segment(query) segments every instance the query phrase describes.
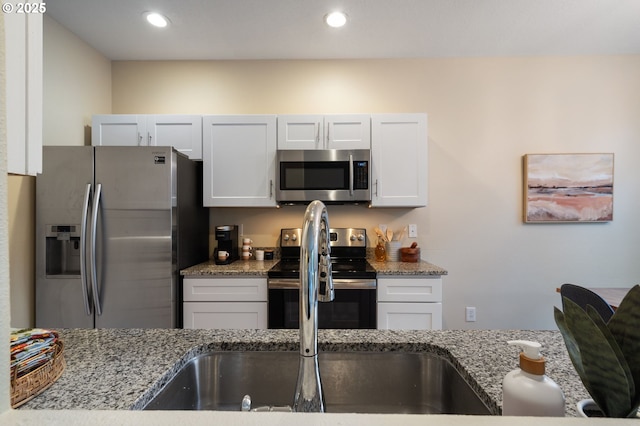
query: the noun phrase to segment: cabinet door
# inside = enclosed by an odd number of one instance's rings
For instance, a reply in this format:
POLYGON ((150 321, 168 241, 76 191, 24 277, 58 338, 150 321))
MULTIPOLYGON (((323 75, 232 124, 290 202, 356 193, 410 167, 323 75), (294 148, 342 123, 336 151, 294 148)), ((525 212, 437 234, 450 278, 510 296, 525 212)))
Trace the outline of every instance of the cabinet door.
POLYGON ((371 121, 372 179, 373 183, 372 200, 372 207, 421 207, 427 205, 428 172, 427 123, 427 114, 373 114, 371 121))
POLYGON ((171 146, 180 152, 186 155, 193 160, 202 160, 202 116, 198 115, 152 115, 147 117, 147 130, 148 144, 152 146, 171 146))
POLYGON ((267 302, 185 302, 183 305, 183 326, 187 329, 267 329, 267 302))
POLYGON ((112 115, 94 115, 92 118, 92 145, 97 146, 148 146, 148 141, 147 134, 146 117, 142 115, 116 114, 112 115))
POLYGON ((377 313, 378 329, 409 330, 438 330, 442 329, 442 303, 379 303, 377 305, 377 313))
POLYGON ((439 275, 434 278, 393 277, 377 278, 377 295, 378 301, 389 302, 442 302, 442 279, 439 275))
POLYGON ((183 284, 183 300, 186 302, 210 302, 222 302, 226 301, 235 302, 266 302, 268 293, 267 278, 246 278, 242 277, 226 278, 215 278, 185 278, 183 284))
POLYGON ((306 150, 321 149, 324 147, 324 128, 322 115, 304 115, 279 115, 277 118, 277 148, 282 150, 285 149, 308 149, 306 150))
POLYGON ((276 115, 243 115, 233 116, 215 115, 203 117, 203 205, 213 207, 276 207, 274 190, 276 145, 276 115))
POLYGON ((370 115, 366 114, 351 114, 349 115, 329 115, 324 117, 325 127, 326 149, 371 149, 371 128, 370 115))
POLYGON ((42 171, 43 71, 43 19, 41 13, 24 14, 18 13, 5 13, 4 17, 5 55, 5 92, 6 113, 7 169, 9 173, 28 175, 34 176, 42 171))

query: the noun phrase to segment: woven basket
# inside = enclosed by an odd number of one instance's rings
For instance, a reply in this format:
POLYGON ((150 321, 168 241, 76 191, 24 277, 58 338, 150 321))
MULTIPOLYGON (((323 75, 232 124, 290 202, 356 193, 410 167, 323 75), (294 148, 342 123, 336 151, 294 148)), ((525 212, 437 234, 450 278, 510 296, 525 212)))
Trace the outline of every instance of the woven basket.
POLYGON ((11 406, 15 408, 25 403, 45 390, 55 382, 62 374, 66 365, 63 354, 64 347, 62 341, 57 341, 54 346, 54 355, 50 361, 34 370, 20 377, 11 377, 11 406))

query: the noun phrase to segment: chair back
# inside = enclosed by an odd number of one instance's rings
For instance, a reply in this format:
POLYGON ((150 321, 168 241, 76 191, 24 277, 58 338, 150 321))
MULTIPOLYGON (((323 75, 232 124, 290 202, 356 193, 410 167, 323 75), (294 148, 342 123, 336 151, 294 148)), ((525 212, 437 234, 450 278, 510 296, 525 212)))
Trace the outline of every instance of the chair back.
POLYGON ((600 296, 596 293, 584 287, 568 283, 562 285, 560 289, 561 296, 563 297, 563 311, 564 309, 564 297, 566 297, 579 305, 582 309, 586 310, 587 305, 591 305, 601 316, 606 324, 614 313, 613 308, 600 296))

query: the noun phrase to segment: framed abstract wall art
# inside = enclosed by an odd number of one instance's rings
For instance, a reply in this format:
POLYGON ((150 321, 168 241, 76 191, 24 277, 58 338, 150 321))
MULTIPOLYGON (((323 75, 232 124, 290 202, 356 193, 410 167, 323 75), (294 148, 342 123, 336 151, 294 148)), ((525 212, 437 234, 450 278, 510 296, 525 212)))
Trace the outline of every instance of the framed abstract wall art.
POLYGON ((604 222, 611 221, 613 217, 613 197, 614 153, 579 153, 577 154, 528 154, 523 157, 524 191, 524 221, 528 223, 604 222))

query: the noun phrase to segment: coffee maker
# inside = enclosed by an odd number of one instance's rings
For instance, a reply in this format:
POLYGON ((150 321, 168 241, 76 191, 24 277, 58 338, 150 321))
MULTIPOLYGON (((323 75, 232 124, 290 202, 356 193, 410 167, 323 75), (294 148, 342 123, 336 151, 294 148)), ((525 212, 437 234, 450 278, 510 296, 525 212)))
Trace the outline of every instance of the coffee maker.
POLYGON ((216 264, 222 265, 231 263, 239 258, 238 243, 238 225, 223 225, 215 227, 215 238, 217 241, 217 247, 214 251, 214 259, 216 264), (221 259, 217 253, 221 251, 225 251, 229 254, 225 259, 221 259))

